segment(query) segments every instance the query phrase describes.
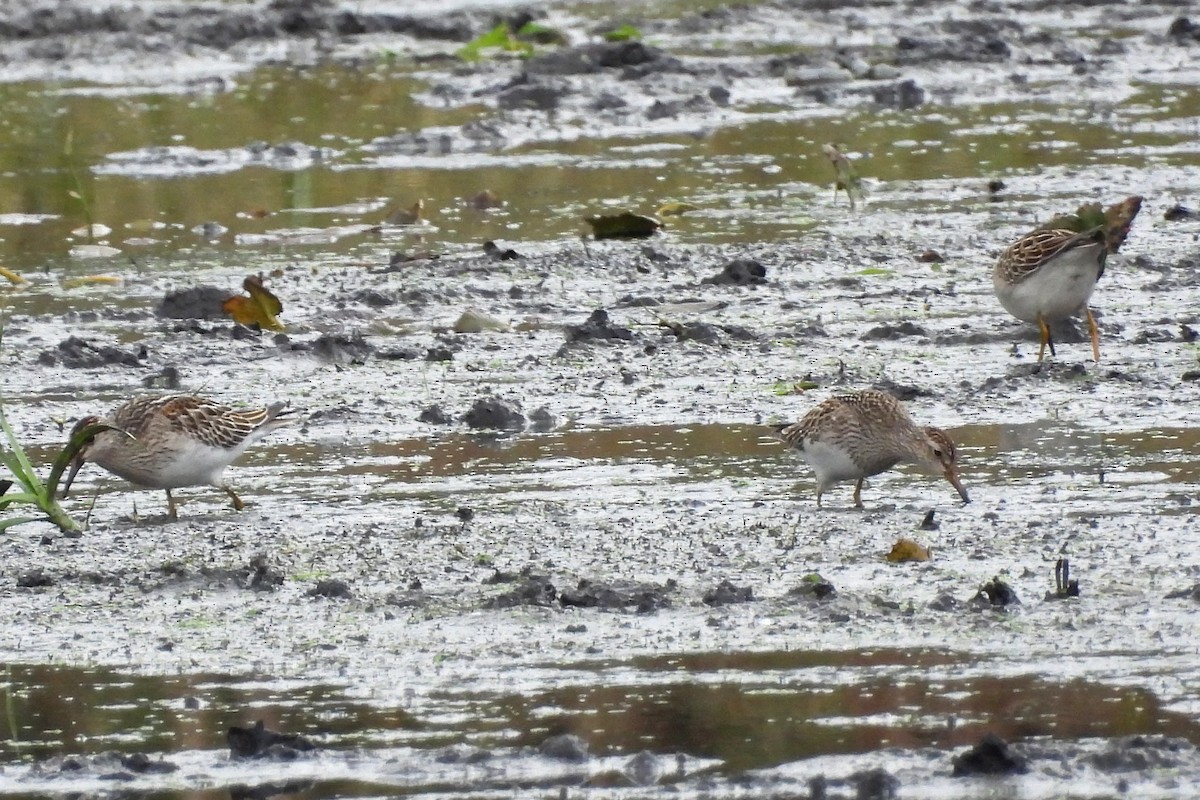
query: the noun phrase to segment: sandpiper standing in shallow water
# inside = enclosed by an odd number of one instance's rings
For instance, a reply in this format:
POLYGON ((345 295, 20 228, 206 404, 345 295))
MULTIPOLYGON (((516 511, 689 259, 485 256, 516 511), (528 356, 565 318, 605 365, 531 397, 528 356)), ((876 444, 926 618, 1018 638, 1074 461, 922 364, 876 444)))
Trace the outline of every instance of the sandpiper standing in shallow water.
POLYGON ((93 462, 137 485, 166 490, 169 518, 177 518, 177 510, 171 494, 172 489, 190 486, 209 485, 222 489, 231 497, 236 510, 244 509, 244 503, 222 477, 225 469, 250 446, 274 430, 292 422, 291 412, 282 401, 266 407, 237 409, 192 395, 137 396, 117 408, 107 417, 86 416, 75 425, 72 435, 90 424, 105 423, 121 430, 101 432, 82 448, 73 462, 63 489, 64 497, 79 470, 85 462, 93 462))
POLYGON ((1108 246, 1103 229, 1098 228, 1082 233, 1065 230, 1038 230, 1024 236, 1002 252, 993 270, 993 285, 996 296, 1007 311, 1020 320, 1037 323, 1040 333, 1039 364, 1048 345, 1052 355, 1056 355, 1049 324, 1084 311, 1088 325, 1095 362, 1099 361, 1098 327, 1087 303, 1105 268, 1108 246))
POLYGON ((817 482, 817 507, 821 507, 822 494, 836 482, 857 480, 853 497, 855 507, 862 508, 861 495, 864 479, 887 470, 902 462, 912 463, 932 471, 941 472, 954 487, 964 502, 969 502, 969 498, 958 477, 955 446, 949 436, 938 428, 918 426, 895 397, 883 392, 868 390, 829 399, 807 413, 800 422, 776 427, 777 432, 786 444, 797 450, 814 471, 817 482))

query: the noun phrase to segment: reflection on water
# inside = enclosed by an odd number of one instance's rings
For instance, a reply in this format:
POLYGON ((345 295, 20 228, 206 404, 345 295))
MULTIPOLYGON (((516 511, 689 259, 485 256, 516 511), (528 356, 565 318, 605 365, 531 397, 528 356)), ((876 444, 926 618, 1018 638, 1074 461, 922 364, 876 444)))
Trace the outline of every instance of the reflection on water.
MULTIPOLYGON (((348 480, 365 479, 384 494, 423 495, 479 490, 493 494, 588 486, 638 485, 649 482, 679 484, 712 482, 781 481, 785 484, 811 482, 811 475, 802 462, 779 443, 768 426, 737 424, 696 424, 684 426, 641 426, 571 429, 539 434, 491 435, 454 434, 427 439, 341 443, 299 442, 267 448, 250 460, 288 464, 293 481, 303 482, 334 474, 348 480)), ((1103 476, 1110 482, 1200 484, 1200 429, 1173 428, 1107 434, 1045 421, 1019 425, 965 426, 948 430, 959 445, 962 475, 967 486, 1029 480, 1058 473, 1103 476)), ((910 480, 926 480, 913 472, 910 480)))
POLYGON ((524 692, 467 686, 441 690, 424 699, 418 714, 396 704, 401 694, 384 699, 365 697, 357 687, 221 675, 142 677, 111 671, 13 664, 5 669, 4 691, 8 722, 0 739, 5 761, 107 751, 176 753, 192 750, 224 750, 226 728, 262 718, 272 728, 305 735, 331 750, 386 748, 401 742, 421 750, 464 741, 483 748, 535 747, 550 735, 567 732, 583 737, 594 755, 651 752, 720 759, 726 772, 771 766, 821 755, 873 751, 883 747, 951 747, 975 742, 987 730, 1011 740, 1040 735, 1063 739, 1161 733, 1200 742, 1200 725, 1185 716, 1162 710, 1154 696, 1140 690, 1026 675, 1004 677, 975 674, 952 654, 934 651, 878 650, 846 653, 788 652, 675 656, 553 667, 541 672, 541 686, 524 692))
MULTIPOLYGON (((592 205, 622 203, 647 212, 669 198, 694 203, 706 210, 671 223, 676 235, 713 241, 770 241, 797 236, 812 225, 812 195, 826 191, 832 176, 819 147, 827 141, 853 142, 857 150, 871 154, 861 168, 881 183, 972 178, 987 174, 1142 159, 1145 145, 1177 145, 1181 136, 1061 118, 1060 111, 999 106, 951 107, 936 105, 901 116, 820 109, 806 119, 767 119, 693 135, 664 132, 642 139, 554 141, 481 153, 454 153, 429 157, 381 155, 371 142, 401 133, 461 124, 481 116, 481 108, 431 108, 412 99, 427 86, 412 65, 382 59, 377 63, 294 69, 268 66, 238 77, 228 91, 185 93, 142 89, 128 92, 30 84, 0 85, 5 118, 0 126, 0 213, 56 216, 33 224, 0 224, 0 261, 17 270, 73 266, 62 258, 88 217, 113 229, 106 241, 127 250, 114 269, 131 256, 153 269, 156 260, 210 252, 227 261, 235 235, 380 221, 390 209, 424 198, 439 247, 474 246, 487 239, 554 240, 578 235, 581 217, 592 205), (1074 146, 1034 151, 1014 143, 1012 130, 992 122, 1008 118, 1019 128, 1035 124, 1042 140, 1071 142, 1074 146), (154 148, 177 148, 173 157, 162 151, 147 164, 154 177, 119 173, 131 156, 154 148), (504 210, 483 214, 464 201, 487 188, 509 203, 504 210), (192 228, 215 221, 230 231, 211 242, 192 228), (300 151, 301 158, 259 159, 263 146, 300 151), (650 152, 629 153, 626 144, 648 144, 650 152), (158 244, 126 244, 128 239, 151 239, 158 244), (648 158, 657 179, 646 180, 648 158)), ((1193 106, 1167 90, 1150 88, 1138 99, 1161 114, 1195 115, 1193 106)), ((876 198, 881 205, 915 208, 948 202, 944 192, 905 191, 876 198)), ((315 245, 320 251, 343 254, 365 243, 361 235, 315 245)), ((386 245, 366 239, 376 253, 386 245)))
MULTIPOLYGON (((275 492, 324 498, 321 502, 411 499, 440 503, 484 502, 501 507, 537 499, 576 498, 580 488, 613 494, 632 490, 694 491, 751 498, 804 496, 812 482, 811 471, 779 442, 767 425, 694 424, 683 426, 642 425, 608 428, 573 428, 544 433, 454 433, 430 438, 389 441, 296 440, 284 443, 265 442, 249 452, 234 471, 234 480, 245 483, 255 473, 271 475, 254 490, 257 497, 275 492)), ((1176 428, 1106 433, 1046 421, 1017 425, 966 426, 949 429, 960 450, 960 470, 967 488, 1036 481, 1057 475, 1080 476, 1085 484, 1169 485, 1179 492, 1200 483, 1200 429, 1176 428)), ((903 466, 876 481, 937 482, 912 468, 903 466)), ((94 466, 81 473, 80 488, 95 480, 107 487, 127 486, 94 466)), ((48 463, 57 452, 47 448, 30 448, 34 460, 48 463)), ((1187 511, 1187 505, 1164 510, 1187 511)))

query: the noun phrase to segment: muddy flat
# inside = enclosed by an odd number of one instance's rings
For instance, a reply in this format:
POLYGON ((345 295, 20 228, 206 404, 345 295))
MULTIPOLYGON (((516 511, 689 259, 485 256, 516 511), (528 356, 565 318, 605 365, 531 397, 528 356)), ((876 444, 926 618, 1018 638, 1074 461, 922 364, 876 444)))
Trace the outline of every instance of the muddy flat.
MULTIPOLYGON (((438 797, 1189 798, 1200 781, 1200 674, 1195 506, 1200 480, 1197 338, 1200 21, 1173 4, 745 3, 550 4, 536 10, 453 2, 426 13, 383 3, 0 3, 0 394, 5 418, 44 476, 75 421, 143 393, 192 393, 240 407, 286 401, 299 420, 251 448, 225 475, 248 506, 239 513, 216 487, 177 488, 178 519, 167 518, 167 496, 86 465, 62 506, 85 527, 77 536, 40 521, 0 529, 0 649, 7 723, 0 731, 0 795, 48 797, 438 797), (1100 327, 1098 364, 1081 319, 1054 326, 1055 353, 1038 362, 1039 330, 1008 315, 992 293, 992 264, 1012 241, 1058 215, 1137 196, 1142 206, 1089 301, 1100 327), (830 489, 817 509, 813 472, 773 434, 829 397, 872 387, 898 396, 915 419, 952 436, 968 504, 941 478, 904 465, 866 480, 859 510, 848 482, 830 489), (270 319, 238 323, 223 307, 255 275, 282 305, 270 319), (626 213, 659 217, 663 229, 646 238, 597 239, 586 218, 626 213), (928 551, 926 561, 888 560, 902 538, 928 551), (851 186, 829 157, 830 143, 854 166, 851 186), (504 24, 508 49, 478 46, 504 24)), ((0 525, 30 507, 0 507, 0 525)))

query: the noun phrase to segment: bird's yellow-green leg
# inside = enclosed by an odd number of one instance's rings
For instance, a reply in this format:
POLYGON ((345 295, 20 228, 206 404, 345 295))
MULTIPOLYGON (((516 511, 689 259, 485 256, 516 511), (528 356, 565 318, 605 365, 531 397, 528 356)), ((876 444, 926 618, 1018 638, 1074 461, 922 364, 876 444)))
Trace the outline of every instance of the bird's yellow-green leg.
POLYGON ((168 518, 174 520, 178 518, 177 512, 177 508, 174 502, 173 498, 169 489, 165 489, 168 502, 168 518))
POLYGON ((1090 333, 1095 363, 1099 364, 1098 327, 1090 308, 1085 307, 1086 316, 1090 333))
POLYGON ((245 504, 230 486, 224 486, 223 489, 229 495, 233 502, 232 504, 235 510, 240 511, 244 509, 245 504))
POLYGON ((861 493, 864 482, 864 478, 858 478, 853 496, 854 507, 859 508, 864 508, 861 499, 861 493))
POLYGON ((1056 354, 1049 326, 1039 313, 1037 319, 1037 323, 1039 327, 1040 337, 1040 343, 1037 361, 1041 363, 1043 359, 1045 350, 1048 344, 1052 356, 1056 356, 1056 354))

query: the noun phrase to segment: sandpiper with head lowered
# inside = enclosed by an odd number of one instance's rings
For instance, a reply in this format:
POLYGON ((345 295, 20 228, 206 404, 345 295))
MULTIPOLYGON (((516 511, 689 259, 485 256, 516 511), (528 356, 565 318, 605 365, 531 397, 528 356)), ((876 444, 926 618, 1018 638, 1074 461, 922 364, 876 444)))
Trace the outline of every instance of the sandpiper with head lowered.
POLYGON ((135 396, 105 417, 88 416, 77 423, 71 435, 96 422, 108 424, 120 430, 99 432, 76 456, 64 485, 64 497, 83 463, 92 462, 137 485, 166 490, 169 517, 176 518, 178 513, 170 490, 190 486, 209 485, 223 489, 232 499, 234 509, 241 510, 245 504, 223 478, 224 470, 253 444, 274 430, 292 422, 291 412, 282 401, 265 407, 239 409, 190 395, 135 396))
POLYGON ((1105 268, 1108 246, 1103 229, 1097 228, 1083 233, 1066 230, 1038 230, 1023 236, 1001 254, 993 269, 993 289, 1002 306, 1017 319, 1038 324, 1040 335, 1038 362, 1042 362, 1047 344, 1052 355, 1056 355, 1050 328, 1051 323, 1068 318, 1082 311, 1087 320, 1095 362, 1099 361, 1098 327, 1087 303, 1105 268))
POLYGON ((949 436, 938 428, 918 426, 896 398, 884 392, 869 390, 828 399, 806 414, 800 422, 776 427, 776 431, 786 444, 797 450, 814 471, 817 482, 817 505, 820 509, 822 494, 835 483, 855 479, 854 507, 862 508, 861 494, 864 479, 887 470, 902 462, 912 463, 932 471, 941 472, 954 487, 964 502, 969 502, 969 498, 959 479, 955 447, 949 436))

